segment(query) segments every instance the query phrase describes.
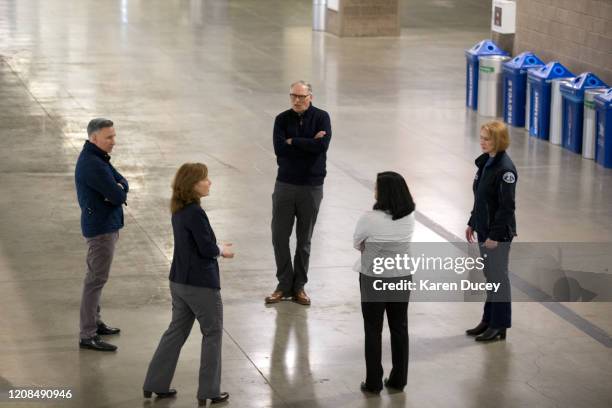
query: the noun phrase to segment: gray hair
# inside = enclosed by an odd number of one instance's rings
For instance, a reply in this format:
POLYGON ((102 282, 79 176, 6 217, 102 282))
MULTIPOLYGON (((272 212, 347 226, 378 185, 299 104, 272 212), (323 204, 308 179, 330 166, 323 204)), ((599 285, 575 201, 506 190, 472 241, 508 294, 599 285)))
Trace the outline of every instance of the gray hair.
POLYGON ((303 80, 299 80, 291 84, 290 89, 291 90, 294 86, 299 85, 301 85, 307 87, 309 93, 312 93, 312 88, 311 84, 303 80))
POLYGON ((90 136, 94 133, 95 133, 104 128, 106 128, 113 127, 114 123, 109 119, 103 118, 93 118, 89 123, 87 127, 87 132, 89 137, 90 136))

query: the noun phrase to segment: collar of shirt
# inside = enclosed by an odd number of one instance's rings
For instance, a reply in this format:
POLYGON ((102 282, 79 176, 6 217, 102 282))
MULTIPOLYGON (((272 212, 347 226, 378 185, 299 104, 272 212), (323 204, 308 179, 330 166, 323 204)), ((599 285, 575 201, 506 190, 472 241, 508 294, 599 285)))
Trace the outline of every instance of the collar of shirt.
POLYGON ((88 140, 85 141, 84 149, 91 153, 92 153, 98 156, 107 162, 111 161, 110 160, 110 155, 92 143, 88 140))
POLYGON ((485 153, 479 156, 475 161, 476 166, 479 168, 489 167, 493 165, 495 163, 499 162, 506 153, 505 151, 501 151, 496 154, 490 162, 489 164, 489 161, 490 157, 488 153, 485 153))
POLYGON ((298 119, 303 118, 301 119, 307 118, 311 114, 313 110, 313 106, 311 102, 310 106, 303 112, 301 113, 296 112, 292 110, 291 111, 298 119))

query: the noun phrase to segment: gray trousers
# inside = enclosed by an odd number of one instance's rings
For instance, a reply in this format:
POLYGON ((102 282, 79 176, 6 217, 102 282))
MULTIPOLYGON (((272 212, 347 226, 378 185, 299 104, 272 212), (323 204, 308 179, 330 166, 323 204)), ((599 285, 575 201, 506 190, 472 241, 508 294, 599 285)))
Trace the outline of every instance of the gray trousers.
POLYGON ((323 186, 306 186, 289 184, 277 181, 272 197, 273 205, 271 230, 277 269, 276 275, 278 280, 277 289, 287 295, 291 295, 302 289, 308 280, 307 275, 310 255, 311 239, 323 194, 323 186), (296 238, 297 244, 294 259, 292 265, 289 241, 295 220, 297 221, 296 230, 296 238))
POLYGON ((202 334, 201 355, 197 399, 208 399, 220 397, 222 336, 223 328, 223 308, 220 290, 181 284, 170 282, 170 288, 172 299, 172 321, 162 337, 148 369, 143 387, 145 391, 160 392, 168 392, 176 367, 181 349, 190 333, 195 319, 198 320, 202 334))
POLYGON ((100 299, 103 288, 108 279, 116 245, 119 235, 118 231, 103 234, 90 238, 86 238, 88 249, 86 261, 87 269, 83 287, 80 311, 80 336, 82 339, 91 337, 95 335, 97 330, 97 322, 101 320, 100 313, 100 299))

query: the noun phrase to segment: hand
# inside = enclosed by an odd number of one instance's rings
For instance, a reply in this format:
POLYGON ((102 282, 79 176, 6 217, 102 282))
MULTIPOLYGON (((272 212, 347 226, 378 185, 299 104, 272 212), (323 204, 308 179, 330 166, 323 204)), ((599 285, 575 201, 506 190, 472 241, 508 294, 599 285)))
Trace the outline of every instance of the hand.
POLYGON ((465 231, 465 235, 466 239, 469 243, 474 243, 475 241, 474 231, 472 227, 470 226, 468 226, 465 231))
POLYGON ((484 244, 485 248, 489 249, 493 249, 497 248, 498 244, 498 242, 490 239, 487 239, 484 244))
POLYGON ((286 142, 288 145, 292 145, 292 138, 288 138, 287 140, 286 138, 286 142))
POLYGON ((319 131, 314 137, 314 139, 318 139, 323 138, 326 134, 326 132, 324 131, 319 131))
POLYGON ((232 258, 234 257, 234 253, 231 247, 232 247, 233 244, 231 243, 223 243, 222 246, 223 246, 223 250, 221 254, 222 257, 225 258, 232 258))

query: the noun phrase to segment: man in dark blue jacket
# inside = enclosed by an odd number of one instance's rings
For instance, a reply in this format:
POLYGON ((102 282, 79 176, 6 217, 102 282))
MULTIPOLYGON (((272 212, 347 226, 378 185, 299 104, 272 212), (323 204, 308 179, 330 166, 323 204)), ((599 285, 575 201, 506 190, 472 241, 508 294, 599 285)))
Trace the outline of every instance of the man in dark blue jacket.
POLYGON ((312 234, 323 195, 323 184, 326 173, 326 155, 332 134, 329 113, 312 106, 312 86, 302 80, 292 84, 290 88, 291 109, 282 112, 275 119, 273 135, 274 150, 277 157, 278 171, 273 197, 272 237, 276 261, 278 285, 275 291, 265 299, 266 303, 276 303, 286 297, 292 297, 295 302, 304 305, 310 305, 310 299, 304 291, 307 278, 312 234), (289 242, 293 227, 295 221, 297 242, 294 260, 292 265, 289 242))
POLYGON ((110 154, 115 144, 116 134, 111 120, 97 117, 89 122, 87 130, 89 139, 85 143, 76 165, 75 174, 76 190, 81 213, 81 229, 88 245, 87 262, 87 270, 83 288, 80 312, 80 347, 101 351, 115 351, 117 347, 101 340, 100 335, 108 335, 120 333, 120 329, 107 326, 101 319, 99 302, 102 290, 108 278, 118 236, 118 231, 124 224, 122 205, 126 203, 129 188, 127 180, 110 164, 110 154))

